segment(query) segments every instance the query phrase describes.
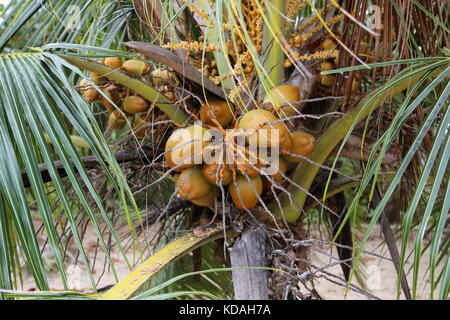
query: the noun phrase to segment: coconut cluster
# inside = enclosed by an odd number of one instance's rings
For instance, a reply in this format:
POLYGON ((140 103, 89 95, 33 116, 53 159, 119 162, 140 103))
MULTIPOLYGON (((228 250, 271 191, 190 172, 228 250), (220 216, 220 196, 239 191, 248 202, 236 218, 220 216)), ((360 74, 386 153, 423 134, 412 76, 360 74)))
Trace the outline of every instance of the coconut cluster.
MULTIPOLYGON (((333 87, 336 83, 336 76, 332 74, 322 75, 319 72, 316 79, 317 84, 327 88, 333 87)), ((339 58, 337 56, 336 58, 324 60, 319 63, 319 70, 320 72, 333 70, 336 69, 339 62, 339 58)), ((326 37, 321 44, 321 50, 336 50, 337 46, 336 42, 330 37, 326 37)), ((359 91, 361 86, 360 81, 360 74, 356 72, 355 77, 352 83, 351 93, 355 93, 359 91)), ((360 55, 361 53, 367 54, 367 43, 362 43, 360 55)))
MULTIPOLYGON (((322 75, 318 73, 316 81, 319 85, 326 87, 331 87, 335 85, 336 79, 335 75, 322 75)), ((331 59, 325 60, 319 63, 319 67, 320 71, 329 71, 335 69, 338 62, 338 58, 334 58, 336 59, 331 59)), ((336 49, 337 45, 333 39, 327 37, 322 41, 321 46, 321 50, 332 50, 336 49)))
MULTIPOLYGON (((82 94, 85 101, 92 103, 98 101, 105 109, 109 114, 108 123, 108 127, 113 130, 122 130, 125 126, 127 122, 126 117, 131 120, 133 131, 136 136, 141 138, 145 136, 144 126, 151 122, 148 112, 151 103, 142 97, 116 82, 110 81, 106 78, 96 73, 92 72, 89 79, 94 82, 103 94, 93 87, 87 79, 82 79, 79 84, 78 88, 82 94), (115 108, 114 104, 120 108, 115 108)), ((152 84, 160 90, 169 100, 175 100, 174 92, 168 88, 168 82, 174 78, 173 74, 167 69, 156 69, 151 71, 150 65, 140 60, 127 60, 123 62, 120 57, 111 57, 98 62, 112 68, 121 70, 134 77, 143 78, 147 76, 151 76, 152 84)))
POLYGON ((273 186, 284 182, 289 163, 299 163, 313 151, 315 138, 306 132, 290 132, 283 121, 274 114, 275 106, 280 106, 300 100, 299 93, 289 96, 285 86, 281 86, 276 90, 272 90, 265 99, 265 106, 271 105, 270 111, 260 108, 246 112, 236 121, 233 106, 226 101, 218 100, 209 100, 201 106, 199 116, 202 123, 176 129, 167 140, 165 148, 165 158, 167 166, 173 170, 179 172, 176 185, 180 197, 191 201, 198 206, 212 206, 218 197, 228 190, 231 199, 237 209, 246 210, 254 208, 258 203, 263 195, 264 190, 273 190, 273 186), (267 155, 269 149, 277 151, 275 157, 262 156, 259 150, 265 150, 262 154, 267 155), (216 138, 219 132, 220 138, 216 138))

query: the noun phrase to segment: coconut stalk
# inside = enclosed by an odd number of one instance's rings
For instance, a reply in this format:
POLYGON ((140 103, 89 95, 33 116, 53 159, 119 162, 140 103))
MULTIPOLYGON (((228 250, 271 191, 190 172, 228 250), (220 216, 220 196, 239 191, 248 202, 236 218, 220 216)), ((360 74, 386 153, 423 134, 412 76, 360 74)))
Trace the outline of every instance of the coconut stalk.
POLYGON ((167 115, 170 119, 179 124, 185 124, 189 117, 179 108, 174 107, 168 99, 153 88, 140 80, 134 78, 121 71, 93 61, 69 56, 61 56, 73 65, 84 70, 96 73, 109 79, 117 82, 134 91, 146 99, 155 103, 156 106, 167 115))
MULTIPOLYGON (((263 270, 251 271, 245 268, 265 267, 267 263, 266 252, 267 248, 266 235, 264 231, 253 226, 247 226, 244 230, 240 238, 234 244, 231 255, 231 266, 238 269, 233 271, 233 284, 236 300, 268 300, 268 294, 267 271, 263 270)), ((263 33, 263 41, 262 48, 268 48, 264 58, 263 66, 266 72, 268 72, 267 82, 262 81, 259 91, 260 97, 265 94, 264 89, 270 89, 282 82, 284 73, 283 62, 284 55, 279 38, 283 36, 284 20, 282 15, 285 8, 285 2, 280 0, 272 0, 266 2, 267 18, 265 18, 265 23, 263 33)))
MULTIPOLYGON (((430 69, 426 69, 418 72, 415 70, 409 72, 410 77, 406 76, 403 80, 398 81, 394 88, 389 88, 389 83, 382 86, 369 94, 350 110, 341 118, 335 121, 317 141, 314 150, 309 157, 311 162, 305 161, 297 167, 293 175, 292 180, 304 190, 309 190, 316 176, 320 169, 318 165, 322 165, 332 153, 338 144, 348 135, 351 128, 369 116, 373 111, 381 106, 396 95, 407 89, 430 69)), ((288 197, 281 197, 281 210, 278 203, 273 203, 268 207, 276 216, 284 218, 287 222, 292 223, 296 222, 300 216, 308 194, 295 186, 290 186, 288 190, 298 203, 293 206, 288 197)))
MULTIPOLYGON (((270 87, 265 89, 272 89, 270 88, 278 85, 283 81, 284 71, 283 65, 284 53, 280 39, 284 36, 284 19, 283 15, 285 11, 285 1, 281 0, 271 0, 265 2, 266 13, 266 17, 263 32, 263 40, 262 45, 263 51, 267 50, 264 54, 263 61, 264 68, 268 74, 268 80, 270 87)), ((260 94, 263 93, 261 89, 260 94)))
MULTIPOLYGON (((148 148, 144 147, 133 150, 127 150, 115 152, 114 156, 119 164, 120 162, 121 164, 138 160, 142 160, 149 159, 150 155, 148 148)), ((98 160, 95 156, 87 156, 80 159, 86 169, 96 169, 101 167, 98 160)), ((52 178, 46 164, 43 163, 38 165, 38 169, 42 177, 43 183, 51 182, 52 178)), ((54 165, 58 172, 60 178, 66 177, 67 173, 61 161, 55 161, 54 165)), ((32 186, 26 170, 22 170, 21 174, 24 188, 28 188, 32 186)), ((77 147, 76 143, 73 144, 77 147)), ((73 142, 73 137, 71 137, 73 142)))

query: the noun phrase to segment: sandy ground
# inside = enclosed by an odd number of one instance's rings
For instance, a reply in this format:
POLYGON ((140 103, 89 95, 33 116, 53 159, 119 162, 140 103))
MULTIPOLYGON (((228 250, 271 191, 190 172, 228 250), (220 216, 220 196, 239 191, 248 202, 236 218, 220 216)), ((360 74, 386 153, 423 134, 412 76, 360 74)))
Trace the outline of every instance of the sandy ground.
MULTIPOLYGON (((368 291, 375 296, 381 299, 396 299, 396 286, 397 276, 393 262, 367 254, 362 257, 365 264, 366 281, 365 283, 368 291)), ((343 299, 358 300, 369 299, 364 295, 354 291, 348 291, 346 296, 346 288, 340 286, 332 283, 324 279, 317 279, 315 286, 316 289, 324 299, 343 299)), ((430 292, 430 288, 426 273, 429 261, 429 257, 426 253, 421 260, 419 272, 419 277, 420 281, 416 299, 428 299, 430 292)), ((382 237, 378 234, 371 237, 367 245, 367 251, 389 258, 390 256, 386 245, 378 246, 383 241, 382 237)), ((341 266, 337 265, 326 270, 329 272, 342 276, 341 266)), ((314 260, 320 263, 324 264, 331 263, 324 255, 316 256, 314 260)), ((409 286, 412 287, 412 271, 407 276, 409 286)), ((407 263, 405 270, 410 270, 411 263, 407 263)), ((360 285, 355 279, 352 283, 360 287, 360 285)), ((403 291, 399 299, 404 299, 403 291)), ((397 247, 400 248, 400 241, 397 241, 397 247)))
MULTIPOLYGON (((385 260, 371 255, 365 254, 363 258, 366 268, 366 284, 368 291, 377 297, 383 299, 396 299, 396 274, 395 269, 391 261, 385 260)), ((330 282, 324 278, 320 278, 315 283, 315 287, 318 293, 325 299, 369 299, 364 295, 350 290, 346 296, 346 288, 330 282)), ((69 256, 68 260, 72 262, 67 271, 70 285, 74 290, 81 291, 89 291, 90 285, 90 281, 87 276, 86 269, 82 263, 74 264, 76 257, 73 253, 77 251, 73 247, 67 251, 69 256)), ((104 267, 102 254, 99 249, 96 263, 92 270, 96 278, 101 277, 101 281, 97 284, 99 288, 115 283, 113 272, 104 267)), ((44 253, 45 257, 45 261, 49 270, 50 286, 52 290, 59 290, 63 289, 59 276, 56 276, 56 268, 52 254, 46 250, 44 253)), ((383 240, 378 229, 369 239, 367 250, 385 257, 390 257, 385 245, 379 246, 383 240)), ((119 280, 124 278, 128 274, 130 270, 117 251, 113 250, 112 255, 112 259, 116 267, 116 273, 119 280)), ((93 260, 97 245, 96 239, 94 235, 85 237, 83 244, 85 248, 90 248, 89 257, 93 260)), ((317 253, 311 256, 314 265, 321 266, 330 264, 330 259, 325 254, 317 253)), ((429 284, 427 280, 420 282, 419 293, 416 299, 427 299, 429 295, 429 284)), ((423 275, 427 272, 428 256, 425 255, 421 262, 420 275, 420 279, 427 279, 423 275)), ((26 291, 35 291, 34 284, 31 276, 26 276, 23 288, 26 291)), ((326 269, 326 271, 335 275, 342 277, 342 272, 339 264, 326 269)), ((130 262, 135 258, 131 251, 128 255, 130 262)), ((411 273, 408 277, 410 287, 412 282, 412 276, 411 273)), ((355 279, 352 283, 360 287, 355 279)), ((332 253, 336 257, 336 251, 332 253)))

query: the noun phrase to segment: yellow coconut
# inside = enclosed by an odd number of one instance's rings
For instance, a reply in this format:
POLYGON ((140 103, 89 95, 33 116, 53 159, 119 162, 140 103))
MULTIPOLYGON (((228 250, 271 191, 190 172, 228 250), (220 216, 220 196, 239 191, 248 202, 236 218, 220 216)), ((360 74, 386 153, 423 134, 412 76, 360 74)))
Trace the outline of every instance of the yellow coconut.
POLYGON ((258 143, 258 147, 267 147, 283 145, 286 141, 290 139, 290 135, 288 130, 283 122, 275 122, 280 120, 270 112, 262 109, 258 109, 246 112, 238 124, 240 129, 250 130, 250 139, 251 139, 258 143), (278 139, 275 138, 278 133, 278 139))
POLYGON ((95 89, 89 89, 85 91, 84 90, 83 96, 85 100, 86 101, 91 103, 96 101, 99 99, 100 93, 95 89))
POLYGON ((150 71, 150 66, 144 62, 139 60, 128 60, 123 63, 122 68, 122 69, 131 74, 137 76, 143 76, 147 75, 150 71))
POLYGON ((292 146, 292 135, 288 130, 288 133, 286 137, 283 140, 280 146, 279 152, 282 154, 288 153, 292 146))
POLYGON ((122 61, 120 57, 109 57, 104 60, 104 64, 108 66, 113 68, 118 69, 122 67, 122 61))
POLYGON ((156 69, 151 72, 153 86, 160 86, 164 83, 172 79, 173 79, 173 75, 168 69, 158 68, 160 69, 156 69))
POLYGON ((264 100, 264 103, 270 103, 273 105, 278 107, 290 103, 295 102, 300 100, 301 98, 300 92, 298 87, 293 85, 280 85, 271 89, 267 94, 264 100))
POLYGON ((323 71, 329 71, 334 69, 335 68, 334 64, 330 61, 322 61, 320 64, 320 70, 323 71))
POLYGON ((86 89, 86 87, 90 87, 89 81, 87 79, 83 79, 79 82, 78 86, 80 90, 86 89))
POLYGON ((191 202, 192 202, 196 205, 202 207, 210 207, 214 206, 215 200, 219 194, 219 189, 216 187, 212 185, 210 186, 210 190, 207 195, 197 199, 192 199, 191 202))
POLYGON ((90 102, 92 102, 97 101, 100 95, 98 91, 90 85, 87 79, 82 79, 79 84, 79 87, 82 92, 83 97, 85 101, 90 102))
POLYGON ((203 123, 214 126, 218 126, 214 120, 215 120, 224 128, 228 126, 234 119, 232 107, 228 105, 227 101, 221 100, 209 99, 206 103, 202 104, 200 111, 200 118, 203 123))
MULTIPOLYGON (((293 133, 292 138, 292 146, 290 152, 291 154, 298 155, 306 157, 314 150, 315 137, 305 132, 299 131, 293 133)), ((303 161, 303 158, 290 155, 286 155, 285 157, 287 161, 295 163, 299 163, 303 161)))
POLYGON ((339 64, 339 56, 333 59, 333 61, 335 66, 338 66, 339 64))
POLYGON ((126 123, 126 120, 121 113, 117 110, 111 113, 108 120, 108 126, 113 130, 119 130, 123 129, 126 123))
POLYGON ((259 200, 259 196, 261 195, 263 190, 263 186, 261 176, 248 177, 240 175, 236 176, 236 180, 231 183, 229 189, 232 200, 236 207, 241 210, 250 209, 254 208, 257 204, 259 200))
POLYGON ((210 192, 210 193, 203 197, 198 199, 191 200, 195 205, 203 207, 210 207, 214 206, 214 203, 217 196, 217 192, 210 192))
POLYGON ((243 175, 254 176, 260 175, 260 167, 261 165, 257 156, 257 154, 250 153, 246 148, 243 152, 245 154, 237 153, 236 152, 236 156, 234 160, 234 166, 238 172, 239 173, 243 175))
MULTIPOLYGON (((279 184, 283 181, 284 177, 283 175, 286 173, 287 169, 287 165, 286 161, 282 158, 280 156, 277 167, 275 165, 276 172, 272 174, 268 175, 275 183, 279 184)), ((269 177, 264 176, 263 179, 263 184, 264 188, 269 189, 272 185, 272 181, 267 178, 269 177)))
POLYGON ((238 172, 243 175, 254 176, 260 175, 259 169, 255 164, 245 163, 236 163, 235 166, 238 172))
POLYGON ((220 164, 214 163, 212 164, 208 164, 204 165, 202 171, 203 175, 207 181, 213 184, 218 185, 226 186, 227 185, 232 181, 232 172, 228 165, 224 164, 220 164))
POLYGON ((142 97, 138 96, 127 96, 123 101, 122 105, 123 109, 131 114, 134 114, 144 112, 147 108, 147 103, 142 97))
POLYGON ((119 100, 119 96, 117 92, 117 88, 113 85, 110 85, 102 90, 103 92, 109 99, 105 98, 102 94, 99 99, 101 103, 110 113, 114 111, 115 109, 112 104, 109 100, 110 100, 115 103, 119 100))
POLYGON ((267 94, 264 100, 263 104, 270 103, 276 110, 282 106, 282 111, 280 112, 282 116, 291 116, 297 114, 299 105, 288 105, 301 100, 301 95, 300 91, 298 87, 293 85, 280 85, 271 89, 267 94))
POLYGON ((202 163, 202 149, 208 145, 212 135, 204 128, 198 125, 194 125, 186 128, 180 128, 174 131, 167 141, 165 148, 165 156, 168 166, 178 171, 180 171, 193 165, 202 163))
POLYGON ((206 180, 201 171, 200 167, 192 167, 182 171, 177 180, 176 187, 178 191, 179 196, 184 199, 193 200, 200 199, 208 195, 213 190, 213 186, 206 180))
POLYGON ((328 39, 325 39, 322 43, 322 49, 325 50, 330 50, 335 49, 337 45, 336 44, 332 39, 326 38, 328 39))
POLYGON ((320 79, 320 84, 326 87, 331 87, 336 84, 336 79, 334 75, 322 75, 320 79))

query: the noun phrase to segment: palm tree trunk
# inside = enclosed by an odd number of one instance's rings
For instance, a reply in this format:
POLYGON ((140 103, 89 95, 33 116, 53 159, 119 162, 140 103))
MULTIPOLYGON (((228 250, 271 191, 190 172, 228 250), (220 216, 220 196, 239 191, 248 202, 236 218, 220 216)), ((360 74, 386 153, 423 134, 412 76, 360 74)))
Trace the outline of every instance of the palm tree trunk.
MULTIPOLYGON (((231 255, 231 262, 232 268, 267 267, 266 254, 266 233, 262 228, 250 226, 246 228, 239 238, 236 241, 233 247, 231 255)), ((232 270, 234 290, 236 300, 268 300, 268 286, 267 281, 268 277, 267 270, 250 269, 232 270)))

